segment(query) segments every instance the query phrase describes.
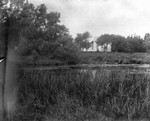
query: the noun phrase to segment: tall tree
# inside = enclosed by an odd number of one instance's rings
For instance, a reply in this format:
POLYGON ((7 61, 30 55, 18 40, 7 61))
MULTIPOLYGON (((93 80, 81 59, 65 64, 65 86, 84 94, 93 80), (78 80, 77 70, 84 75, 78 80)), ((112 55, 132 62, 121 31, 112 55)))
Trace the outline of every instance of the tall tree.
POLYGON ((146 49, 144 44, 144 40, 141 38, 137 36, 132 37, 128 36, 126 39, 126 40, 128 43, 130 48, 130 52, 146 52, 146 49))
POLYGON ((137 36, 133 37, 128 37, 126 38, 122 36, 118 35, 114 35, 104 34, 97 38, 97 44, 99 45, 103 45, 111 43, 112 44, 111 51, 118 52, 145 52, 145 47, 143 39, 141 39, 141 38, 137 36))
POLYGON ((125 41, 125 37, 119 35, 115 35, 103 34, 105 35, 100 35, 102 36, 98 37, 96 41, 98 45, 105 45, 106 44, 107 45, 111 43, 112 47, 111 46, 111 51, 120 52, 128 52, 129 51, 129 47, 127 42, 125 41))
MULTIPOLYGON (((32 43, 34 49, 40 54, 39 47, 40 46, 40 51, 42 48, 41 44, 42 45, 44 45, 44 43, 47 43, 47 48, 49 52, 47 54, 51 53, 52 54, 58 46, 57 40, 62 37, 68 34, 68 29, 63 25, 58 24, 60 23, 59 17, 60 19, 60 14, 56 12, 53 12, 47 13, 47 9, 45 5, 44 4, 40 5, 39 6, 35 8, 33 4, 31 4, 24 6, 24 7, 21 13, 20 12, 20 17, 23 24, 25 26, 21 33, 23 38, 31 44, 32 43), (40 44, 37 44, 38 41, 39 43, 39 39, 41 41, 40 44)), ((45 49, 44 47, 43 49, 45 49)))
POLYGON ((78 33, 76 38, 75 39, 75 43, 77 43, 79 45, 80 49, 84 49, 85 47, 86 51, 91 47, 91 42, 89 42, 89 40, 91 37, 90 33, 89 32, 85 32, 83 33, 78 33))
MULTIPOLYGON (((24 5, 18 15, 18 22, 17 22, 20 29, 19 31, 20 33, 19 44, 16 51, 17 53, 22 55, 25 56, 32 56, 32 53, 35 57, 35 55, 40 56, 45 56, 51 58, 58 58, 56 52, 58 52, 58 48, 65 49, 64 48, 64 47, 62 48, 62 42, 64 42, 63 47, 64 45, 65 44, 70 43, 74 46, 76 46, 77 45, 73 43, 73 40, 69 33, 68 29, 63 25, 60 24, 60 13, 54 12, 47 13, 47 7, 43 4, 40 5, 36 7, 32 4, 27 3, 29 4, 24 4, 24 5), (63 41, 65 40, 66 42, 63 41)), ((78 48, 74 47, 75 51, 74 50, 72 54, 76 54, 78 48)), ((59 54, 63 54, 64 53, 60 53, 64 51, 60 51, 59 54)), ((64 46, 67 47, 69 48, 69 46, 64 46)), ((69 55, 68 58, 69 60, 69 55)))
POLYGON ((146 48, 146 50, 149 54, 150 52, 150 33, 146 33, 144 37, 144 44, 146 48))

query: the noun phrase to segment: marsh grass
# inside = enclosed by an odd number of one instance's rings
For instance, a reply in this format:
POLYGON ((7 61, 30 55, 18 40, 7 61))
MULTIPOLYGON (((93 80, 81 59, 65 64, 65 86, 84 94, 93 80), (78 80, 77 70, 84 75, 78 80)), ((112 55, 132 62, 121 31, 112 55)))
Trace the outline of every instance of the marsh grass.
POLYGON ((19 91, 18 96, 18 109, 13 116, 13 121, 31 121, 35 120, 40 121, 48 119, 69 120, 76 120, 81 121, 93 119, 106 120, 110 119, 114 120, 121 119, 125 119, 129 120, 134 119, 140 119, 149 118, 150 116, 149 111, 150 113, 150 80, 148 76, 143 73, 140 74, 136 73, 134 74, 130 73, 128 69, 124 70, 120 68, 115 67, 112 71, 104 68, 99 69, 93 77, 91 69, 82 71, 80 70, 23 70, 19 71, 18 76, 19 91))

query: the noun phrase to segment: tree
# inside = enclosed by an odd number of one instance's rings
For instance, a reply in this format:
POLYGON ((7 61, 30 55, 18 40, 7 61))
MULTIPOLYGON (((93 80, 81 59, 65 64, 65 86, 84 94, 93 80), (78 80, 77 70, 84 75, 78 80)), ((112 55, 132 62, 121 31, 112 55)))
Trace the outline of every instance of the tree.
POLYGON ((119 52, 130 52, 130 47, 127 41, 126 42, 126 38, 122 36, 118 35, 114 35, 114 38, 112 44, 112 51, 119 52))
POLYGON ((103 35, 102 35, 99 37, 98 37, 96 41, 97 45, 102 45, 111 43, 113 38, 113 35, 105 34, 103 35))
MULTIPOLYGON (((59 17, 60 19, 60 14, 56 12, 53 12, 47 13, 47 9, 45 5, 43 4, 41 5, 36 8, 31 4, 25 6, 24 7, 21 13, 20 14, 21 21, 25 21, 20 23, 26 23, 25 26, 26 26, 22 31, 22 35, 28 43, 32 43, 33 44, 33 48, 40 54, 42 55, 44 53, 40 53, 43 52, 42 48, 45 49, 47 49, 47 55, 52 54, 56 49, 56 48, 60 46, 59 44, 58 46, 57 40, 62 37, 68 34, 68 30, 64 25, 60 25, 59 22, 60 22, 59 17), (39 40, 41 41, 38 45, 39 40)), ((46 56, 46 51, 44 55, 46 56)))
POLYGON ((146 51, 145 48, 144 42, 142 38, 141 40, 141 38, 137 36, 131 37, 130 36, 126 38, 122 36, 118 35, 114 35, 104 34, 97 38, 97 44, 99 45, 103 45, 107 44, 106 45, 110 43, 112 44, 111 51, 118 52, 144 52, 146 51))
POLYGON ((135 37, 127 37, 127 41, 130 47, 130 51, 133 52, 146 52, 145 45, 144 44, 144 40, 137 36, 133 36, 135 37))
POLYGON ((86 51, 91 47, 91 42, 89 42, 89 38, 91 38, 91 36, 89 32, 86 32, 82 33, 78 33, 76 38, 75 39, 75 43, 79 45, 80 49, 84 49, 85 47, 86 51))
POLYGON ((78 46, 74 43, 73 42, 73 38, 69 35, 65 35, 67 36, 64 36, 58 40, 58 42, 60 45, 60 47, 56 49, 56 50, 53 55, 53 58, 59 58, 57 59, 61 60, 66 64, 76 64, 80 61, 79 54, 80 54, 78 46))
POLYGON ((129 51, 129 47, 127 42, 126 41, 125 37, 119 35, 115 35, 103 34, 105 35, 100 35, 102 36, 98 37, 96 41, 98 45, 107 45, 111 43, 112 44, 111 51, 118 52, 128 52, 129 51))
MULTIPOLYGON (((75 57, 77 58, 73 60, 75 60, 79 58, 75 55, 78 51, 76 46, 77 46, 73 41, 72 37, 69 34, 68 30, 65 26, 60 24, 60 14, 56 12, 52 12, 48 13, 47 10, 46 6, 43 4, 40 5, 36 7, 32 4, 30 4, 28 3, 23 6, 17 17, 18 22, 17 22, 20 29, 18 29, 20 33, 19 44, 18 43, 16 52, 20 55, 27 56, 35 56, 35 52, 38 57, 43 56, 44 56, 48 58, 57 59, 61 59, 62 62, 63 60, 63 55, 65 56, 64 52, 68 53, 69 54, 70 51, 70 56, 75 57), (57 51, 60 50, 62 51, 57 51), (34 55, 33 53, 34 51, 34 55)), ((65 58, 69 60, 70 58, 66 56, 65 58)))
POLYGON ((9 47, 7 47, 13 49, 23 40, 24 40, 28 41, 33 44, 36 40, 48 41, 50 43, 56 43, 54 42, 58 40, 57 39, 67 34, 68 34, 68 29, 63 25, 58 24, 60 23, 59 17, 60 19, 60 14, 56 12, 53 12, 47 13, 47 9, 45 5, 43 4, 42 4, 37 7, 36 7, 32 4, 27 3, 23 3, 22 7, 20 4, 20 1, 17 0, 15 3, 17 2, 17 6, 19 3, 19 8, 18 6, 16 7, 13 6, 14 0, 13 0, 9 8, 5 7, 2 10, 3 15, 2 18, 3 18, 0 22, 0 24, 4 30, 1 30, 0 33, 4 39, 2 40, 5 40, 4 36, 5 32, 5 28, 6 30, 8 27, 5 27, 5 23, 6 19, 8 21, 9 19, 9 33, 8 39, 9 47), (9 17, 7 16, 9 13, 9 17))
POLYGON ((150 53, 150 33, 146 33, 144 37, 144 44, 146 48, 146 52, 150 53))
MULTIPOLYGON (((68 30, 65 26, 60 24, 60 13, 54 12, 47 13, 47 7, 43 4, 40 5, 36 7, 33 4, 29 3, 22 2, 22 5, 18 3, 19 1, 17 0, 17 5, 15 5, 15 8, 11 7, 9 8, 10 10, 9 18, 11 22, 9 29, 10 36, 8 37, 12 38, 8 40, 10 44, 9 43, 9 48, 13 49, 17 47, 15 51, 17 54, 25 56, 32 56, 33 52, 37 54, 35 55, 50 57, 57 57, 59 56, 55 56, 57 51, 58 51, 58 48, 62 48, 62 42, 59 40, 64 41, 64 38, 66 42, 64 42, 66 45, 64 49, 67 47, 70 48, 67 44, 67 43, 71 43, 72 47, 73 45, 75 50, 72 54, 76 54, 77 50, 76 49, 77 44, 73 43, 73 39, 70 36, 68 30)), ((3 18, 4 20, 0 22, 3 26, 7 13, 6 15, 8 8, 4 8, 3 11, 3 18)), ((89 44, 85 43, 84 42, 82 46, 83 46, 88 49, 89 44)), ((87 37, 88 39, 89 33, 85 33, 84 36, 85 40, 87 37)), ((14 2, 13 0, 11 1, 14 2)))

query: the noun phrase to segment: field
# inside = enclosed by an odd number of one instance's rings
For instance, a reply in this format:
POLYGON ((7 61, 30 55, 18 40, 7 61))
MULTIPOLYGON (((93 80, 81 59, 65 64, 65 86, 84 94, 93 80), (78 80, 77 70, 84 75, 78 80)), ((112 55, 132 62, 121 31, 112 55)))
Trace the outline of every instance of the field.
POLYGON ((106 63, 117 64, 115 63, 120 64, 150 64, 150 54, 146 53, 119 53, 121 52, 117 53, 113 52, 109 53, 105 52, 82 52, 81 55, 82 59, 82 63, 106 63))
POLYGON ((150 64, 150 54, 146 53, 117 53, 111 52, 113 53, 101 52, 81 52, 79 55, 79 61, 75 64, 70 64, 66 63, 63 61, 57 59, 53 59, 46 57, 40 57, 36 59, 33 59, 33 58, 29 56, 30 57, 23 57, 21 58, 21 62, 23 62, 24 66, 45 66, 55 66, 66 65, 70 65, 87 64, 150 64))
POLYGON ((116 120, 120 121, 127 120, 142 120, 150 118, 150 80, 148 75, 142 74, 132 74, 128 73, 128 70, 123 71, 117 68, 115 68, 108 72, 108 69, 102 68, 97 71, 95 78, 91 77, 91 70, 82 71, 80 70, 32 70, 19 70, 17 75, 18 85, 17 107, 13 114, 10 110, 9 114, 12 120, 13 121, 53 121, 51 120, 58 121, 112 121, 116 120))

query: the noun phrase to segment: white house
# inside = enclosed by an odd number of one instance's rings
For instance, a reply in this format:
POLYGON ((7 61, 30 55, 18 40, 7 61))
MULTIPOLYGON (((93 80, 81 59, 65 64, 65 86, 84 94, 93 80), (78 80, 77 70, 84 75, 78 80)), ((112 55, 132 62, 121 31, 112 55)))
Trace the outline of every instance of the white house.
MULTIPOLYGON (((111 43, 105 44, 102 46, 98 46, 96 43, 96 38, 94 38, 91 42, 91 46, 87 51, 92 52, 97 52, 95 51, 104 52, 104 51, 107 52, 111 52, 111 48, 112 44, 111 43)), ((86 51, 86 50, 87 49, 82 49, 82 51, 86 51)))

